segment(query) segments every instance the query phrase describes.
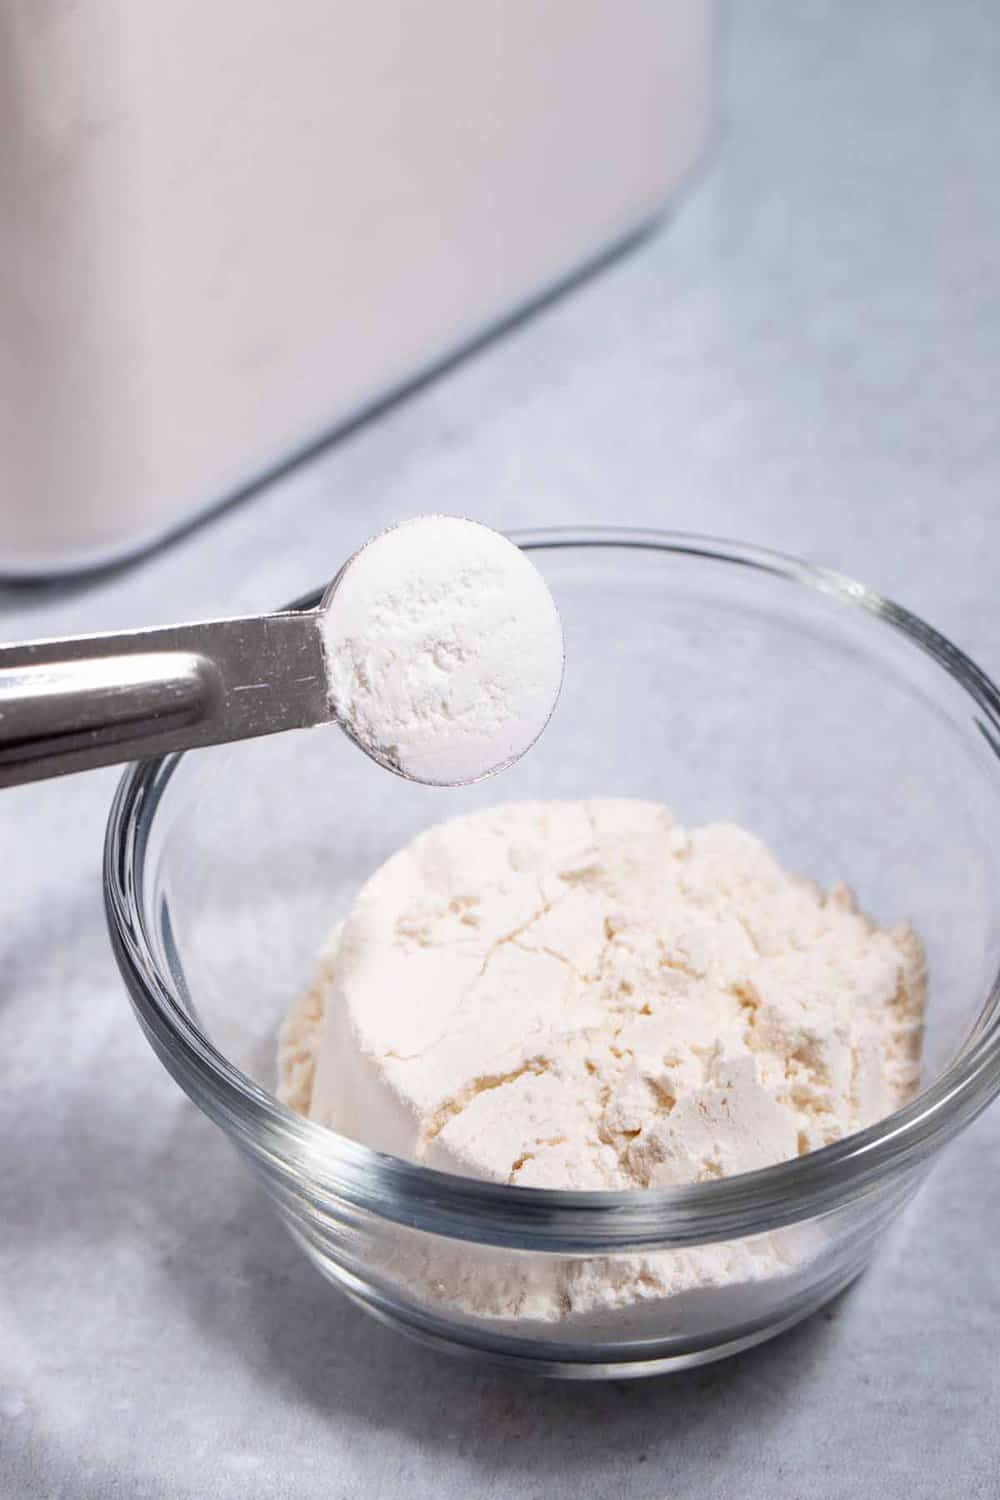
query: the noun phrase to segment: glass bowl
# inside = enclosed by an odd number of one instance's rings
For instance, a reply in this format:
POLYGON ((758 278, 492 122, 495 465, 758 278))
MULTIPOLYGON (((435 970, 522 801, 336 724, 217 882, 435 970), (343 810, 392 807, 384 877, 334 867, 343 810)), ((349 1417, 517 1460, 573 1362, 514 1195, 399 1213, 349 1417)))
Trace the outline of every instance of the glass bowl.
POLYGON ((857 1275, 941 1148, 1000 1090, 1000 767, 1000 697, 970 660, 922 622, 849 580, 756 548, 680 535, 595 529, 518 534, 549 582, 564 619, 568 666, 561 704, 537 747, 495 781, 452 791, 430 790, 385 774, 330 728, 148 761, 127 770, 111 811, 106 847, 106 899, 112 941, 140 1023, 167 1069, 243 1154, 300 1246, 328 1278, 373 1313, 426 1341, 548 1374, 581 1377, 643 1375, 713 1359, 770 1337, 815 1310, 857 1275), (311 977, 317 952, 367 876, 400 844, 430 822, 496 801, 599 794, 664 800, 687 825, 718 819, 740 821, 769 842, 786 867, 828 884, 845 879, 882 924, 909 918, 927 946, 930 986, 921 1092, 905 1109, 831 1147, 764 1170, 690 1186, 626 1193, 543 1191, 458 1178, 379 1154, 295 1115, 274 1098, 276 1033, 290 1003, 311 977))

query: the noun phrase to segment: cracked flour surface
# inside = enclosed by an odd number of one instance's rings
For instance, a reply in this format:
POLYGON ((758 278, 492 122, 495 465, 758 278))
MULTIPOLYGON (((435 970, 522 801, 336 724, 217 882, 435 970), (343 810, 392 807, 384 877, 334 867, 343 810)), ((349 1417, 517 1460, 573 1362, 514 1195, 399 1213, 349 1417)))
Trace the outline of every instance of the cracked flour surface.
MULTIPOLYGON (((324 955, 315 984, 292 1008, 279 1044, 280 1094, 293 1108, 375 1148, 456 1173, 527 1186, 613 1190, 700 1181, 766 1166, 826 1144, 887 1114, 909 1098, 916 1085, 926 981, 921 946, 908 926, 883 931, 859 911, 844 886, 826 892, 783 871, 761 841, 732 824, 684 830, 661 805, 620 799, 502 805, 428 829, 385 863, 368 882, 324 955)), ((801 1231, 747 1244, 553 1264, 545 1275, 459 1257, 426 1270, 445 1295, 490 1316, 560 1317, 778 1273, 801 1257, 801 1231)))

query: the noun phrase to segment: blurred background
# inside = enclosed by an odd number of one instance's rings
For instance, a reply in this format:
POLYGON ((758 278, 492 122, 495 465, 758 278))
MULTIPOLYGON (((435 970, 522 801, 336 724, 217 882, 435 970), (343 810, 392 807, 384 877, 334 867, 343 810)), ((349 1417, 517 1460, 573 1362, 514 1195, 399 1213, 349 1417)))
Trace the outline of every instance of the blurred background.
MULTIPOLYGON (((373 530, 419 511, 460 512, 501 528, 586 523, 692 530, 760 543, 844 570, 910 607, 1000 674, 995 548, 1000 527, 1000 17, 991 0, 699 4, 612 0, 196 6, 5 0, 0 12, 0 631, 7 641, 266 609, 323 583, 373 530)), ((586 1467, 599 1495, 729 1494, 737 1471, 748 1495, 859 1495, 874 1471, 881 1495, 996 1494, 998 1284, 982 1245, 1000 1218, 997 1111, 977 1123, 919 1200, 921 1263, 891 1251, 838 1307, 769 1349, 665 1384, 559 1392, 463 1371, 369 1325, 316 1281, 153 1059, 129 1016, 104 932, 98 871, 114 771, 4 792, 0 812, 8 879, 0 885, 0 1221, 0 1277, 17 1295, 0 1310, 0 1494, 78 1496, 282 1493, 278 1457, 294 1446, 305 1493, 395 1493, 580 1494, 586 1467), (280 1288, 280 1317, 249 1314, 280 1288)))
MULTIPOLYGON (((125 551, 235 492, 651 222, 657 226, 558 297, 134 571, 90 584, 64 611, 51 590, 5 596, 8 611, 52 606, 58 629, 153 621, 178 612, 171 580, 183 579, 185 609, 267 605, 321 580, 372 529, 423 509, 456 510, 505 526, 605 521, 730 533, 843 566, 957 631, 935 587, 944 573, 986 604, 992 590, 973 586, 989 520, 996 515, 999 197, 994 168, 1000 36, 991 5, 965 0, 950 9, 883 0, 859 22, 835 5, 712 7, 547 0, 530 12, 485 2, 455 30, 463 6, 380 6, 341 32, 332 7, 301 6, 289 20, 254 0, 238 28, 213 20, 200 55, 190 56, 200 9, 178 3, 157 14, 109 5, 5 7, 7 66, 24 65, 20 89, 0 93, 35 133, 6 155, 4 231, 6 381, 0 570, 38 573, 125 551)), ((965 645, 990 649, 989 631, 964 617, 965 645)))

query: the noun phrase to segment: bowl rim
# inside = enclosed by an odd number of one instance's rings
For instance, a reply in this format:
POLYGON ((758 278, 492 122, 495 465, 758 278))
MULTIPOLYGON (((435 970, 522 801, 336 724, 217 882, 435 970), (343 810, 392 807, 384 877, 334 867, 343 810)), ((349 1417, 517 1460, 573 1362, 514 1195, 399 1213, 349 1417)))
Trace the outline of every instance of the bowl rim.
MULTIPOLYGON (((187 1008, 176 974, 164 970, 149 939, 144 899, 145 862, 151 828, 161 797, 183 756, 176 754, 133 764, 123 773, 110 810, 103 854, 105 907, 112 946, 139 1021, 164 1065, 198 1105, 263 1167, 275 1193, 304 1195, 336 1216, 368 1214, 455 1239, 557 1253, 688 1246, 762 1233, 839 1209, 920 1163, 966 1125, 1000 1092, 1000 972, 994 978, 982 1008, 957 1056, 910 1103, 876 1123, 818 1151, 749 1173, 685 1186, 609 1192, 519 1187, 457 1176, 380 1153, 296 1114, 233 1065, 204 1035, 187 1008)), ((922 619, 843 574, 761 547, 697 534, 612 527, 560 527, 510 531, 510 539, 527 550, 578 548, 641 549, 749 568, 820 593, 891 628, 939 666, 975 702, 977 727, 1000 761, 1000 691, 971 659, 922 619)), ((309 608, 321 597, 318 590, 289 607, 309 608)))

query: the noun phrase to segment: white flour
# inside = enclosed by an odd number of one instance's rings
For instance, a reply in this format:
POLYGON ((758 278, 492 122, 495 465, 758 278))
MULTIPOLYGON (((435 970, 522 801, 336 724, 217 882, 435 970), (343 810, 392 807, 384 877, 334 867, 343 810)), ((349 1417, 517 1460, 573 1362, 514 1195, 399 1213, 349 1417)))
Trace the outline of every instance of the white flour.
MULTIPOLYGON (((280 1045, 280 1093, 293 1108, 373 1147, 447 1170, 500 1182, 560 1188, 621 1189, 700 1181, 762 1167, 830 1142, 896 1109, 915 1087, 925 989, 922 949, 909 928, 880 931, 839 887, 828 893, 784 873, 761 842, 730 824, 685 831, 658 805, 601 798, 590 802, 517 804, 488 810, 429 829, 384 864, 364 888, 325 956, 315 985, 291 1011, 280 1045)), ((735 1289, 796 1271, 817 1237, 801 1227, 755 1242, 524 1267, 516 1257, 464 1250, 405 1252, 395 1271, 454 1304, 489 1318, 587 1319, 709 1288, 735 1289)))
POLYGON ((337 584, 323 626, 332 704, 348 731, 372 755, 415 780, 455 785, 478 779, 516 760, 538 737, 552 713, 562 680, 563 646, 559 616, 545 582, 525 553, 487 526, 455 517, 430 516, 403 523, 375 538, 354 557, 337 584))

